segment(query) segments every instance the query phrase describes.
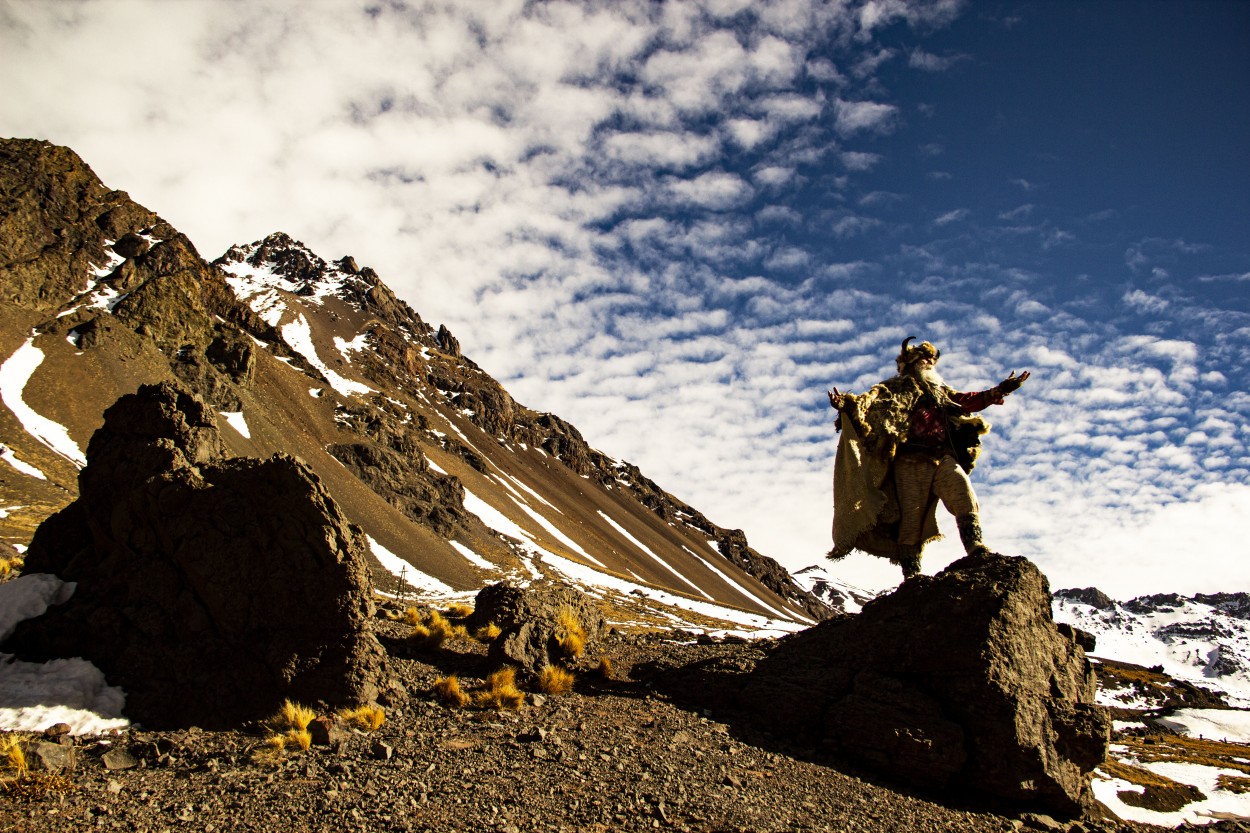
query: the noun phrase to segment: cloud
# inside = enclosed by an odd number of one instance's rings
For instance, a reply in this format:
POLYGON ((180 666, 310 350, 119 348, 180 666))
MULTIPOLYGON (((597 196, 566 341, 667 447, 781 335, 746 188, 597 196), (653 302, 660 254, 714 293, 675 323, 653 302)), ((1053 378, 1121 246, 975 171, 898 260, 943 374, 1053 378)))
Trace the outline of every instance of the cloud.
POLYGON ((750 199, 754 192, 749 184, 736 174, 720 171, 713 171, 688 180, 670 180, 668 189, 672 196, 688 205, 715 210, 725 210, 738 206, 750 199))
POLYGON ((953 223, 965 221, 971 216, 972 212, 966 208, 959 208, 944 213, 935 218, 933 222, 934 226, 944 226, 953 223))
POLYGON ((999 219, 1013 222, 1017 222, 1026 219, 1032 215, 1034 208, 1032 203, 1026 203, 1007 211, 1001 212, 998 216, 999 219))
POLYGON ((1138 289, 1134 289, 1126 292, 1123 297, 1123 302, 1139 312, 1150 313, 1161 313, 1168 308, 1169 302, 1165 299, 1150 294, 1138 289))
POLYGON ((840 154, 840 158, 844 166, 849 170, 859 172, 872 170, 883 158, 881 155, 873 153, 852 151, 845 151, 840 154))
POLYGON ((922 49, 913 49, 908 55, 908 65, 913 68, 929 72, 944 72, 962 61, 967 60, 968 56, 961 55, 945 56, 940 56, 927 52, 922 49))
POLYGON ((664 168, 679 169, 699 165, 713 158, 719 150, 719 144, 714 137, 666 132, 622 132, 608 135, 604 141, 604 148, 611 159, 630 164, 664 168))
POLYGON ((894 105, 869 101, 848 101, 837 98, 834 103, 835 128, 840 135, 847 137, 865 132, 879 134, 889 133, 894 129, 897 123, 898 107, 894 105))
MULTIPOLYGON (((991 545, 1032 557, 1060 583, 1108 583, 1108 592, 1168 575, 1159 549, 1139 527, 1170 540, 1154 518, 1222 531, 1222 513, 1245 509, 1220 497, 1250 482, 1250 398, 1244 388, 1250 317, 1226 299, 1246 278, 1244 261, 1206 261, 1213 253, 1175 235, 1115 237, 1138 289, 1085 278, 1073 229, 1098 217, 1034 222, 1035 202, 935 210, 932 194, 973 178, 923 119, 907 125, 901 114, 924 111, 903 81, 938 68, 922 39, 967 8, 956 2, 602 2, 377 4, 375 16, 342 4, 253 2, 222 15, 214 2, 11 5, 0 38, 0 73, 41 83, 12 85, 0 102, 7 130, 70 144, 114 187, 124 188, 186 232, 207 256, 282 228, 328 258, 352 253, 430 321, 449 325, 469 355, 527 405, 567 417, 597 448, 640 465, 649 476, 723 525, 744 528, 755 547, 795 568, 818 561, 828 547, 830 471, 837 438, 824 394, 830 385, 861 391, 892 373, 899 340, 915 331, 942 342, 944 375, 960 387, 989 386, 1013 368, 1035 371, 1027 386, 989 414, 994 427, 974 476, 991 545), (906 147, 921 164, 940 156, 949 164, 908 181, 906 147)), ((896 569, 861 558, 865 575, 897 581, 896 569)), ((925 569, 936 569, 953 550, 935 550, 925 569)), ((1204 589, 1227 589, 1213 568, 1204 589)), ((1039 185, 1018 178, 1010 184, 1030 195, 1039 185)))
POLYGON ((837 239, 845 239, 860 236, 882 225, 881 220, 851 214, 839 218, 831 225, 831 230, 837 239))

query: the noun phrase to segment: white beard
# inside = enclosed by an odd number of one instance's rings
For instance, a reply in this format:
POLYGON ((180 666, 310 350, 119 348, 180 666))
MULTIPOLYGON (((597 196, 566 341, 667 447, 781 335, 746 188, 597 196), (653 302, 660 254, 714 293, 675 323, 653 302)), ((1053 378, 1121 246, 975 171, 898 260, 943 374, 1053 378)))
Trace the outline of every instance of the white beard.
POLYGON ((945 382, 935 367, 925 369, 921 369, 916 365, 912 364, 908 369, 908 374, 927 383, 935 388, 944 386, 945 382))

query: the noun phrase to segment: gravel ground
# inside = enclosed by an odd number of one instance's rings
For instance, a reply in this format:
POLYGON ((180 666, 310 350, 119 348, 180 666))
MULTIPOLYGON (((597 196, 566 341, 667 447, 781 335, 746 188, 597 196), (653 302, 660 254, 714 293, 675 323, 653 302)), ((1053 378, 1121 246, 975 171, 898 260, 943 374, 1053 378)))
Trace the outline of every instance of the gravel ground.
MULTIPOLYGON (((350 730, 340 744, 285 753, 268 764, 254 758, 263 741, 260 731, 127 732, 110 737, 73 738, 77 764, 67 775, 69 788, 37 798, 0 794, 0 830, 49 832, 86 830, 319 831, 700 831, 1011 831, 1023 822, 973 803, 921 797, 869 780, 816 755, 782 749, 652 688, 646 680, 658 670, 720 655, 747 664, 760 656, 759 645, 694 643, 678 638, 611 636, 584 664, 576 689, 565 695, 532 697, 518 712, 447 708, 429 693, 435 678, 454 673, 470 686, 491 671, 481 644, 457 638, 434 653, 415 653, 404 643, 400 624, 378 620, 379 634, 412 697, 405 705, 388 707, 386 723, 375 732, 350 730), (123 769, 107 769, 105 752, 128 750, 137 765, 123 769), (614 680, 599 680, 588 670, 602 655, 612 659, 614 680)), ((1162 829, 1101 820, 1052 829, 1146 831, 1162 829)), ((1045 823, 1027 818, 1026 828, 1045 823)))

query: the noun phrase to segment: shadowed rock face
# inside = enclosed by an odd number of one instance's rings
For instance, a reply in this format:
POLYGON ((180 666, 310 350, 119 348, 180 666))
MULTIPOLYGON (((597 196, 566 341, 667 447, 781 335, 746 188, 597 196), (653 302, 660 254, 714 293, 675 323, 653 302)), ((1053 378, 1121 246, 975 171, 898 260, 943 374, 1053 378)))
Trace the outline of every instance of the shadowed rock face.
POLYGON ((381 647, 367 627, 372 604, 364 534, 348 522, 312 472, 292 457, 222 459, 220 439, 210 410, 199 400, 168 383, 147 386, 113 404, 88 448, 88 466, 80 473, 80 498, 39 527, 30 548, 25 572, 49 572, 79 584, 73 596, 41 617, 21 623, 5 647, 34 660, 81 655, 102 668, 110 683, 126 689, 128 717, 150 727, 228 727, 270 715, 284 698, 341 705, 373 700, 390 687, 381 647))
POLYGON ((860 614, 829 621, 789 638, 754 669, 737 700, 776 734, 816 742, 871 767, 925 788, 968 787, 1022 804, 1074 816, 1089 799, 1090 772, 1104 760, 1111 723, 1105 709, 1094 704, 1095 680, 1091 666, 1072 631, 1063 632, 1053 624, 1047 580, 1031 562, 1019 557, 996 556, 960 559, 938 575, 912 578, 891 594, 867 604, 860 614))

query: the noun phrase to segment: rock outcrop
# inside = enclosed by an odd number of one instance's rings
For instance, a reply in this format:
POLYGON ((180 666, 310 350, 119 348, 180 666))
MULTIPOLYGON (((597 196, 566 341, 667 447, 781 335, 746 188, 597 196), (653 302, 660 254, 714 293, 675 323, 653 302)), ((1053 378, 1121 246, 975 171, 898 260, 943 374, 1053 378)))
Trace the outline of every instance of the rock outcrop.
POLYGON ((528 674, 539 674, 544 667, 567 661, 604 637, 607 629, 606 623, 594 600, 572 587, 556 585, 541 587, 519 588, 503 583, 486 586, 478 593, 470 623, 474 628, 494 623, 502 632, 491 644, 490 656, 493 661, 515 664, 528 674))
POLYGON ((891 594, 867 603, 860 614, 828 621, 784 640, 749 676, 737 695, 737 705, 776 735, 813 742, 864 765, 924 788, 969 788, 1052 813, 1075 816, 1090 799, 1090 773, 1104 759, 1111 724, 1105 709, 1094 704, 1095 680, 1091 666, 1071 629, 1062 631, 1053 623, 1046 577, 1029 561, 1018 557, 963 558, 935 576, 916 576, 891 594))
POLYGON ((70 600, 18 626, 5 648, 33 660, 82 655, 127 692, 127 716, 149 727, 227 727, 271 714, 284 698, 340 705, 375 700, 391 689, 382 649, 367 625, 373 605, 365 536, 344 517, 314 474, 298 460, 285 456, 225 459, 212 412, 199 400, 170 383, 146 386, 114 403, 90 443, 77 500, 41 525, 30 546, 25 572, 49 572, 79 585, 70 600))

